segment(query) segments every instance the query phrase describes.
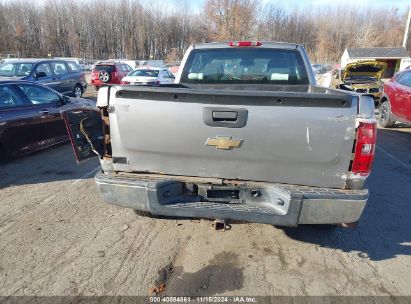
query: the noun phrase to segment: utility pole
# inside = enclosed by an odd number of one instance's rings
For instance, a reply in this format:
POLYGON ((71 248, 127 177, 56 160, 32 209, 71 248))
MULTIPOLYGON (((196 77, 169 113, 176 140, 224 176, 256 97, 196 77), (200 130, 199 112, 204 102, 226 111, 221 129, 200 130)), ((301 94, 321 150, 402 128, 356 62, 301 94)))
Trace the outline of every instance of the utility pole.
POLYGON ((408 37, 409 29, 411 18, 411 5, 410 5, 407 19, 405 31, 404 33, 403 44, 402 46, 405 48, 407 47, 407 43, 408 37))

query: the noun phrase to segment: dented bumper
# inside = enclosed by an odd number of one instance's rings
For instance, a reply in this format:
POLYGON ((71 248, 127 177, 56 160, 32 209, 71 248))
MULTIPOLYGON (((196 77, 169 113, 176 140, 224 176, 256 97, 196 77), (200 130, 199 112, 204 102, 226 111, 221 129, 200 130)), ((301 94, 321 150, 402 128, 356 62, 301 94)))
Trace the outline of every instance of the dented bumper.
POLYGON ((164 179, 145 177, 134 178, 131 174, 127 176, 98 173, 95 178, 100 194, 105 202, 123 207, 146 211, 156 215, 178 217, 190 217, 246 221, 284 226, 296 226, 300 224, 329 224, 350 223, 358 221, 368 199, 368 189, 344 190, 281 184, 245 182, 238 184, 213 185, 179 180, 174 177, 170 179, 166 177, 164 179))

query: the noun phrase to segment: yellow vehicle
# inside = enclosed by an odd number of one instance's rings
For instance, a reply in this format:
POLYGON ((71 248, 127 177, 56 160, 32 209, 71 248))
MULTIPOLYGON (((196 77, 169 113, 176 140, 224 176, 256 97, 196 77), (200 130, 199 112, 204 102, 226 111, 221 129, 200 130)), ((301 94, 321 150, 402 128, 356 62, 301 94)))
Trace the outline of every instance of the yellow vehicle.
POLYGON ((387 66, 386 63, 373 60, 369 60, 365 61, 359 61, 350 63, 346 65, 345 69, 336 69, 332 71, 331 84, 329 85, 333 88, 348 90, 360 93, 364 93, 373 95, 375 101, 377 101, 381 98, 383 89, 383 83, 381 80, 382 75, 387 66))

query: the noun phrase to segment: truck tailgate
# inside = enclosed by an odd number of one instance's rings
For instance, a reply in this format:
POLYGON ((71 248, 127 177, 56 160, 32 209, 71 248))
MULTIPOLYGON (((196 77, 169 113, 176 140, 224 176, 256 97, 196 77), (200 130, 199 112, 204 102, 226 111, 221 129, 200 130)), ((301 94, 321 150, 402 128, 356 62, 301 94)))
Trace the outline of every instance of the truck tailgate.
POLYGON ((111 88, 109 103, 110 128, 114 167, 115 171, 145 171, 180 175, 286 183, 337 188, 344 188, 350 164, 355 134, 355 121, 357 113, 357 98, 350 95, 322 93, 307 93, 239 91, 211 91, 169 88, 131 88, 117 86, 111 88))

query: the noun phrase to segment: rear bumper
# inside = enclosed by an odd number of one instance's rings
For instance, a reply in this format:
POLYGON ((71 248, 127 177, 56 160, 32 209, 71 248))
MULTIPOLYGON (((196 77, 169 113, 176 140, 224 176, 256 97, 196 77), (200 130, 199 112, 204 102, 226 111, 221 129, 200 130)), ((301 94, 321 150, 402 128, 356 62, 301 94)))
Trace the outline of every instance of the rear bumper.
POLYGON ((350 223, 358 221, 368 199, 368 190, 345 190, 267 183, 245 183, 235 186, 208 185, 193 192, 189 190, 191 183, 169 179, 134 178, 129 176, 113 175, 98 173, 95 178, 96 183, 103 200, 107 203, 138 210, 148 211, 155 215, 181 217, 189 217, 234 220, 271 224, 283 226, 296 226, 300 224, 327 224, 350 223), (214 200, 206 195, 211 195, 211 191, 218 191, 222 189, 234 190, 237 196, 229 203, 220 198, 214 200))

